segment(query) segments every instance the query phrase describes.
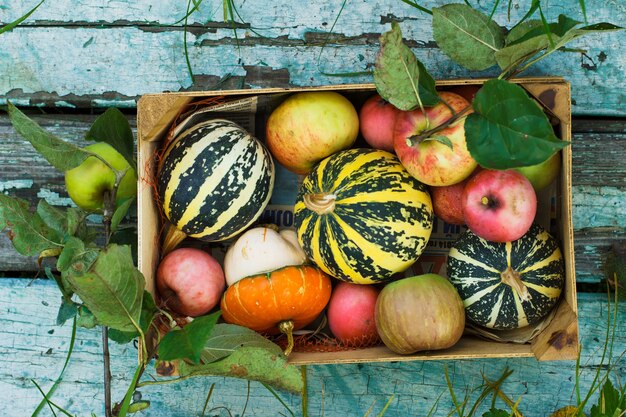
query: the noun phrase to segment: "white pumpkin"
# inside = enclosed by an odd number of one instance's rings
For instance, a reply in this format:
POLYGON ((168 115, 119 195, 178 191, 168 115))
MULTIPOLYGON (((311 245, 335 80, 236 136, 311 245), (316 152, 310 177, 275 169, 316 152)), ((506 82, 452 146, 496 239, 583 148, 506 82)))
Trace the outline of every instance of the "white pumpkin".
POLYGON ((297 240, 297 236, 295 230, 285 229, 278 232, 270 227, 256 227, 245 232, 228 248, 224 260, 224 272, 227 285, 232 285, 244 277, 273 271, 286 266, 300 265, 306 262, 307 258, 297 240))

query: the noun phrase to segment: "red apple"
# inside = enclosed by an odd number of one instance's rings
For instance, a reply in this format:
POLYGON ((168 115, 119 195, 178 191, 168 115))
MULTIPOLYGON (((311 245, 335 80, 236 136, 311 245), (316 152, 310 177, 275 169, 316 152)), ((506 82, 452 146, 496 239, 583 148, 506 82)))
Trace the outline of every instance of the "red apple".
POLYGON ((481 85, 475 84, 467 84, 451 87, 449 91, 459 95, 466 99, 470 103, 472 102, 476 94, 481 87, 481 85))
POLYGON ((410 174, 423 183, 433 186, 443 186, 455 184, 467 178, 477 166, 476 161, 471 157, 466 144, 464 126, 465 119, 463 118, 425 140, 418 140, 413 137, 443 124, 453 116, 449 106, 456 112, 460 112, 470 105, 468 101, 456 94, 448 92, 440 92, 440 98, 448 104, 441 102, 432 107, 425 108, 424 112, 420 109, 409 111, 403 111, 398 115, 394 129, 394 149, 401 162, 410 174), (451 142, 452 147, 433 138, 439 136, 445 137, 451 142))
POLYGON ((467 179, 459 183, 447 186, 435 187, 430 187, 430 192, 433 204, 433 211, 437 217, 449 224, 457 225, 461 225, 465 224, 463 212, 462 199, 463 192, 467 181, 467 179))
POLYGON ((360 130, 363 137, 368 144, 374 148, 388 151, 394 153, 393 137, 393 133, 397 115, 399 114, 400 110, 382 98, 379 94, 375 94, 366 101, 361 108, 359 114, 360 130))
POLYGON ((370 285, 362 285, 345 282, 341 282, 336 285, 331 296, 327 313, 330 330, 341 343, 361 346, 370 345, 378 340, 378 335, 375 322, 375 308, 376 302, 379 292, 377 288, 370 285))
POLYGON ((210 255, 202 250, 193 248, 180 248, 171 252, 164 257, 157 268, 156 283, 162 302, 167 308, 177 313, 188 316, 195 317, 205 314, 212 310, 219 302, 225 287, 225 279, 221 265, 210 255))
POLYGON ((519 239, 528 231, 534 220, 537 208, 537 197, 531 183, 525 176, 514 170, 499 171, 495 170, 482 170, 467 182, 462 198, 465 222, 469 229, 484 239, 497 242, 507 242, 519 239))
POLYGON ((298 174, 307 174, 317 162, 339 151, 350 148, 357 138, 359 130, 359 121, 358 114, 350 101, 339 93, 330 91, 312 91, 293 94, 272 111, 267 121, 266 128, 266 142, 270 151, 277 161, 289 170, 298 174))

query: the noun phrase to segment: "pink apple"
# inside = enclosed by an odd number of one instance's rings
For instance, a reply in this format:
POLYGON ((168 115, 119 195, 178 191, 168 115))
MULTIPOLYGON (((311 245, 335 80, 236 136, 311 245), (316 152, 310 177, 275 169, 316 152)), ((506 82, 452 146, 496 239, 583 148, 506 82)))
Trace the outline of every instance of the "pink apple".
POLYGON ((398 115, 394 129, 394 149, 401 162, 410 174, 423 183, 433 186, 443 186, 455 184, 467 178, 477 166, 476 161, 471 157, 466 144, 464 126, 465 119, 463 118, 425 140, 418 141, 413 137, 443 124, 453 116, 449 106, 457 113, 469 106, 469 102, 459 95, 449 92, 440 92, 440 98, 448 104, 441 102, 432 107, 425 108, 423 113, 421 109, 409 111, 403 111, 398 115), (439 136, 446 137, 451 143, 452 147, 431 138, 439 136))
POLYGON ((350 148, 357 138, 359 130, 359 120, 357 111, 349 100, 337 92, 329 91, 310 91, 292 94, 288 98, 272 111, 267 121, 266 128, 266 142, 271 153, 278 162, 289 170, 298 174, 308 174, 317 162, 339 151, 350 148))
POLYGON ((360 131, 366 142, 375 149, 385 150, 394 153, 393 134, 396 118, 400 110, 382 98, 379 94, 375 94, 364 103, 359 112, 360 131))
POLYGON ((194 248, 180 248, 171 252, 164 257, 157 268, 156 282, 162 303, 169 309, 177 313, 188 316, 195 317, 205 314, 212 310, 219 302, 225 287, 225 279, 221 265, 210 255, 202 250, 194 248))
POLYGON ((469 229, 486 240, 498 242, 507 242, 519 239, 528 231, 534 220, 537 208, 537 197, 531 183, 525 176, 514 170, 499 171, 495 170, 482 170, 468 181, 462 197, 465 222, 469 229))
POLYGON ((375 306, 379 291, 376 287, 369 285, 362 285, 345 282, 340 282, 334 287, 329 304, 327 314, 330 329, 334 336, 342 343, 360 346, 368 345, 378 341, 378 335, 376 330, 375 317, 375 306))

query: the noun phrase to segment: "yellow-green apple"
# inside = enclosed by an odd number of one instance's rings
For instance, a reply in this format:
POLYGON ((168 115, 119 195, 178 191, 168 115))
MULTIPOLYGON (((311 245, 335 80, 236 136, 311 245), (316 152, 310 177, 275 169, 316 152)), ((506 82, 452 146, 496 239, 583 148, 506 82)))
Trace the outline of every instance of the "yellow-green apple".
POLYGON ((329 303, 327 313, 329 327, 334 336, 342 343, 361 347, 375 343, 379 340, 375 321, 375 307, 377 298, 380 291, 372 285, 362 285, 340 281, 334 288, 329 303))
POLYGON ((393 139, 393 135, 396 118, 400 110, 385 100, 379 94, 375 94, 367 99, 359 111, 359 121, 361 134, 367 143, 372 147, 394 153, 393 139))
POLYGON ((394 132, 394 149, 401 162, 410 174, 423 183, 433 186, 444 186, 458 183, 470 175, 477 165, 467 149, 464 126, 465 118, 460 119, 443 129, 424 139, 415 138, 424 132, 442 125, 452 118, 453 114, 450 108, 458 113, 470 106, 469 102, 462 97, 454 93, 444 91, 439 93, 442 101, 434 106, 410 111, 403 111, 397 116, 394 132), (442 143, 446 140, 437 137, 445 137, 450 143, 442 143))
MULTIPOLYGON (((115 174, 103 161, 91 155, 78 166, 65 172, 65 183, 68 194, 74 203, 83 210, 95 211, 103 208, 104 195, 106 191, 110 192, 114 189, 115 181, 115 174)), ((102 141, 88 146, 84 149, 100 156, 114 168, 119 171, 127 170, 118 187, 116 197, 116 203, 118 204, 125 199, 136 195, 137 189, 137 176, 135 170, 131 168, 125 158, 110 145, 102 141)))
POLYGON ((266 142, 270 151, 277 161, 291 171, 300 174, 308 174, 317 162, 336 152, 350 148, 357 138, 359 130, 359 119, 357 111, 349 100, 337 92, 327 91, 313 91, 293 94, 272 111, 267 121, 266 128, 266 142))
POLYGON ((537 208, 537 197, 531 183, 525 176, 514 170, 506 170, 502 171, 485 169, 478 173, 469 180, 465 187, 462 198, 465 223, 474 233, 485 240, 497 242, 507 242, 516 240, 523 236, 530 228, 534 220, 537 208))
POLYGON ((222 268, 218 261, 203 250, 195 248, 178 248, 167 254, 158 265, 156 276, 156 283, 162 304, 172 311, 187 316, 196 317, 208 313, 219 303, 225 287, 225 280, 222 268))
POLYGON ((560 152, 557 152, 549 158, 542 162, 536 165, 515 168, 515 170, 521 173, 528 178, 536 191, 538 191, 546 187, 553 182, 560 172, 561 159, 560 152))

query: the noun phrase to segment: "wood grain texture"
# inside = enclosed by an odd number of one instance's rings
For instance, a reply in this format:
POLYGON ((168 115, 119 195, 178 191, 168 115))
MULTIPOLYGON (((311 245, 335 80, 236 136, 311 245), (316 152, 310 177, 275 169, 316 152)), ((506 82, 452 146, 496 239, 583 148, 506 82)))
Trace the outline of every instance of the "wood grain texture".
MULTIPOLYGON (((447 364, 457 396, 463 397, 466 386, 475 386, 481 382, 481 372, 493 380, 507 367, 515 371, 504 386, 504 391, 515 400, 522 396, 520 411, 529 416, 547 415, 556 408, 574 402, 575 362, 538 362, 533 359, 509 359, 505 360, 485 360, 414 362, 308 367, 309 416, 328 416, 364 416, 371 405, 376 415, 393 395, 387 416, 423 416, 441 395, 436 415, 443 416, 452 409, 443 374, 447 364)), ((4 313, 0 325, 0 351, 3 357, 3 366, 0 370, 0 392, 10 393, 14 401, 0 403, 0 414, 9 416, 29 416, 41 397, 30 379, 36 380, 44 389, 52 384, 62 366, 69 344, 70 322, 60 327, 54 323, 60 301, 58 289, 48 280, 3 279, 0 283, 0 310, 4 313)), ((227 406, 235 415, 243 410, 246 401, 247 383, 241 380, 220 378, 198 378, 175 384, 140 388, 143 398, 153 402, 147 415, 157 417, 185 417, 199 414, 211 384, 216 384, 209 407, 227 406)), ((100 342, 99 332, 79 329, 74 355, 54 398, 55 402, 82 417, 92 411, 102 415, 102 397, 100 342)), ((600 358, 600 347, 605 337, 607 306, 606 296, 601 294, 582 294, 579 299, 580 332, 583 349, 581 356, 581 386, 583 390, 589 387, 600 358)), ((114 397, 119 399, 130 380, 137 352, 131 345, 112 345, 114 397)), ((246 416, 275 416, 287 413, 276 399, 258 383, 252 383, 246 416)), ((615 350, 616 355, 626 350, 626 323, 622 320, 618 328, 615 350)), ((282 397, 298 415, 300 396, 281 393, 282 397)), ((626 368, 623 362, 615 369, 616 374, 624 375, 626 368)), ((623 318, 626 313, 626 304, 621 304, 619 313, 623 318)), ((218 410, 206 415, 223 415, 218 410)), ((49 410, 44 410, 41 415, 48 416, 49 410)))
MULTIPOLYGON (((378 48, 378 36, 388 29, 391 21, 401 22, 405 39, 436 78, 455 78, 473 76, 498 75, 496 68, 478 73, 470 73, 454 64, 438 50, 432 36, 431 17, 401 2, 373 2, 364 0, 347 2, 329 38, 328 34, 340 10, 342 2, 297 3, 281 0, 269 7, 263 2, 235 2, 244 24, 237 25, 237 38, 217 5, 204 4, 199 13, 192 15, 186 41, 195 78, 193 83, 184 59, 184 30, 182 22, 175 22, 184 16, 184 3, 162 2, 157 6, 146 2, 110 2, 105 5, 92 1, 46 3, 22 25, 2 37, 4 46, 0 51, 0 69, 9 76, 0 78, 0 102, 9 99, 24 105, 72 107, 115 106, 135 107, 138 96, 150 92, 208 89, 302 86, 372 81, 370 76, 349 76, 345 73, 371 70, 378 48)), ((574 115, 625 115, 626 111, 620 106, 624 99, 624 90, 617 88, 626 69, 626 58, 618 52, 626 37, 623 32, 590 36, 572 43, 572 47, 586 49, 586 54, 554 54, 531 69, 527 75, 562 75, 573 83, 573 111, 574 115)), ((589 1, 586 5, 591 22, 608 21, 623 26, 626 22, 626 7, 622 2, 589 1)), ((582 19, 579 2, 570 1, 544 8, 547 18, 554 21, 560 12, 578 19, 582 19)), ((23 2, 15 8, 0 0, 0 22, 12 21, 34 5, 35 1, 23 2)), ((503 3, 494 17, 501 25, 510 26, 503 3)), ((513 20, 526 11, 522 4, 512 9, 513 20)), ((426 7, 438 6, 440 2, 426 1, 420 3, 426 7)), ((489 13, 489 5, 483 10, 489 13)))

